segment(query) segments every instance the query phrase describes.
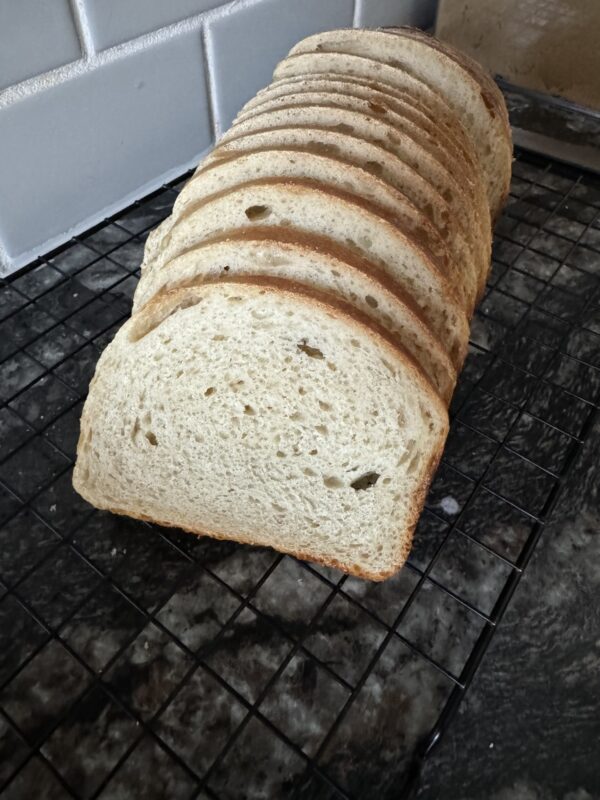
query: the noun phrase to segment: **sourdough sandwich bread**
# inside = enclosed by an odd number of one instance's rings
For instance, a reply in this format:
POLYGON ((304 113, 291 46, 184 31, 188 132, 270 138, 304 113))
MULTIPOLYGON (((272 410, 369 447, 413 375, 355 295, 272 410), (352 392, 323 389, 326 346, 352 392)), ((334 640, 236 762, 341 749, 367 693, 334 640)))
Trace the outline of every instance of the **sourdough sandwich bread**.
POLYGON ((231 127, 181 191, 170 216, 148 236, 132 316, 101 355, 84 409, 73 481, 78 492, 96 507, 213 537, 267 546, 376 581, 400 569, 409 552, 412 534, 448 433, 448 407, 468 346, 469 320, 484 290, 490 265, 491 222, 500 211, 509 186, 511 145, 505 105, 495 83, 470 59, 418 31, 407 29, 329 31, 301 41, 275 69, 273 82, 245 105, 231 127))

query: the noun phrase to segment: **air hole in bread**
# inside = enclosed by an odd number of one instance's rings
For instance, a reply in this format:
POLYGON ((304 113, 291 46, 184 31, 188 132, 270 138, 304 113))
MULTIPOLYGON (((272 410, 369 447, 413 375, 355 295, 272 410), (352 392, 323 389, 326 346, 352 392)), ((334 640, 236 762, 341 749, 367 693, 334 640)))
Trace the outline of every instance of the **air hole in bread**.
POLYGON ((359 341, 355 339, 351 339, 350 342, 353 347, 360 349, 361 347, 361 345, 359 341))
POLYGON ((224 266, 223 269, 224 272, 228 272, 230 269, 230 267, 228 266, 224 266))
POLYGON ((328 434, 328 430, 327 426, 323 425, 317 425, 315 428, 316 431, 321 434, 325 436, 328 434))
POLYGON ((254 409, 251 405, 247 404, 244 407, 244 414, 247 415, 252 416, 256 413, 254 409))
POLYGON ((279 458, 285 458, 286 456, 286 455, 283 451, 279 450, 276 452, 276 456, 279 458))
POLYGON ((306 339, 303 339, 297 346, 299 350, 307 355, 308 357, 318 359, 323 359, 325 354, 319 349, 308 345, 306 339))
POLYGON ((138 417, 136 417, 134 423, 131 434, 131 438, 134 442, 139 432, 141 427, 140 424, 138 417))
POLYGON ((332 275, 337 278, 340 278, 341 276, 341 275, 338 271, 334 270, 332 270, 332 275))
POLYGON ((270 215, 271 210, 268 206, 264 205, 253 205, 255 206, 250 206, 245 209, 245 214, 249 220, 254 221, 264 219, 270 215))
POLYGON ((329 403, 319 400, 319 405, 322 410, 327 411, 331 410, 331 406, 329 403))
POLYGON ((381 359, 381 360, 383 364, 389 371, 392 375, 395 375, 395 371, 392 365, 385 359, 381 359))
POLYGON ((289 417, 291 421, 302 421, 304 417, 301 413, 296 411, 292 413, 289 417))
POLYGON ((420 460, 420 455, 417 451, 413 457, 410 462, 407 468, 407 474, 412 474, 417 468, 419 464, 420 460))
POLYGON ((364 167, 368 172, 376 176, 381 176, 383 172, 383 165, 379 162, 370 160, 364 163, 364 167))
POLYGON ((308 467, 307 467, 303 469, 303 473, 307 476, 312 477, 316 477, 317 473, 315 471, 308 467))
POLYGON ((335 372, 337 371, 337 367, 333 362, 327 361, 327 366, 331 371, 335 372))
POLYGON ((376 472, 368 472, 355 480, 351 483, 351 487, 356 491, 361 491, 366 490, 375 485, 379 479, 380 474, 376 472))
POLYGON ((215 387, 208 387, 205 391, 203 395, 207 397, 213 395, 216 391, 215 387))
POLYGON ((245 384, 246 383, 242 380, 239 380, 235 381, 231 381, 229 385, 231 389, 235 392, 238 392, 245 384))
POLYGON ((318 450, 316 449, 312 449, 309 451, 309 455, 313 455, 313 456, 318 454, 318 450))
POLYGON ((280 513, 284 513, 285 511, 285 509, 281 506, 274 502, 271 503, 271 504, 274 510, 280 513))
POLYGON ((147 431, 145 434, 145 437, 149 443, 153 446, 157 446, 158 443, 156 435, 151 431, 147 431))
POLYGON ((372 308, 376 308, 378 307, 378 303, 376 299, 372 296, 370 295, 366 295, 365 298, 366 303, 372 308))
POLYGON ((391 478, 387 477, 382 480, 382 482, 383 484, 388 485, 391 483, 391 478))
POLYGON ((299 388, 298 386, 298 393, 302 396, 306 395, 307 393, 306 389, 304 387, 300 386, 299 388))
POLYGON ((344 485, 342 481, 338 478, 334 476, 328 476, 323 479, 324 485, 328 488, 342 488, 344 485))
POLYGON ((378 103, 372 102, 374 101, 369 101, 368 105, 370 109, 376 114, 383 115, 387 113, 387 109, 382 105, 378 103))
POLYGON ((416 442, 414 439, 409 439, 407 443, 406 451, 404 453, 397 463, 398 467, 402 466, 403 464, 411 458, 416 442))
POLYGON ((351 126, 345 123, 340 123, 332 126, 331 127, 332 130, 347 134, 353 134, 355 129, 351 126))

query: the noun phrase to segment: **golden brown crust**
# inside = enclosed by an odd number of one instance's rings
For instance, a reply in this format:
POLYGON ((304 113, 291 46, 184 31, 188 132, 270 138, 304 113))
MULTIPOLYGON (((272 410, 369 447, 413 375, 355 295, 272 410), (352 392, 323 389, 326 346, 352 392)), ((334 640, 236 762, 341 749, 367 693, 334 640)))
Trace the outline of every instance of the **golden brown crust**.
MULTIPOLYGON (((446 59, 463 72, 467 84, 474 84, 488 114, 494 120, 498 120, 502 128, 508 144, 508 149, 512 151, 510 128, 505 105, 498 88, 491 79, 474 61, 450 46, 420 31, 410 28, 391 28, 370 29, 369 33, 385 37, 402 37, 411 39, 418 42, 435 51, 446 59)), ((291 51, 291 57, 315 51, 299 50, 298 46, 291 51)), ((332 32, 333 36, 342 33, 358 33, 353 29, 344 29, 332 32)), ((328 37, 326 33, 309 37, 308 41, 317 39, 321 36, 328 37)), ((491 209, 492 218, 498 214, 498 206, 491 209)), ((506 188, 507 175, 503 175, 503 180, 506 188)))
MULTIPOLYGON (((390 569, 378 572, 371 572, 362 568, 357 564, 345 563, 333 558, 325 558, 312 553, 303 552, 299 550, 280 548, 276 551, 303 561, 307 561, 338 569, 345 573, 362 579, 380 582, 394 575, 404 564, 409 554, 412 537, 411 533, 408 545, 403 547, 401 558, 390 569)), ((139 520, 163 527, 174 528, 199 537, 206 537, 222 541, 233 541, 237 543, 252 546, 267 547, 264 543, 248 538, 236 538, 230 534, 204 529, 197 529, 155 519, 150 516, 138 511, 120 509, 107 506, 102 509, 111 513, 139 520)), ((78 492, 82 494, 79 488, 75 487, 78 492)))

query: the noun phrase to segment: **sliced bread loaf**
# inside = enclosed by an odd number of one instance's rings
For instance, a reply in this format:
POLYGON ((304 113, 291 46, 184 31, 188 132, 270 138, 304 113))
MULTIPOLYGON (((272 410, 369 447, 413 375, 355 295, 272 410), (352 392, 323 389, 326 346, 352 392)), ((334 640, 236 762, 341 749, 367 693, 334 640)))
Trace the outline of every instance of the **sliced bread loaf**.
POLYGON ((235 121, 246 118, 273 100, 278 99, 283 102, 283 98, 308 93, 324 93, 328 95, 334 94, 338 98, 357 98, 367 102, 371 111, 383 117, 391 110, 405 117, 424 131, 425 139, 432 148, 445 150, 450 156, 458 161, 473 180, 483 187, 483 174, 478 160, 474 153, 471 142, 464 137, 461 142, 458 137, 450 135, 436 120, 435 111, 423 104, 414 92, 399 89, 364 79, 344 79, 339 76, 324 79, 318 76, 308 75, 277 81, 265 89, 245 105, 237 116, 235 121))
POLYGON ((375 59, 419 78, 443 95, 463 123, 470 136, 487 178, 489 202, 492 215, 496 216, 503 203, 508 191, 512 153, 511 139, 505 115, 498 110, 503 103, 497 99, 498 89, 491 90, 489 84, 484 91, 481 81, 475 79, 473 70, 465 67, 466 59, 448 56, 450 48, 440 48, 422 35, 414 35, 400 29, 397 34, 383 30, 349 30, 333 31, 317 34, 302 41, 289 52, 293 55, 315 52, 342 52, 375 59))
POLYGON ((158 297, 123 326, 100 359, 83 412, 73 486, 98 508, 221 538, 269 546, 378 581, 395 572, 405 560, 424 496, 442 451, 448 424, 445 408, 413 361, 353 309, 294 286, 246 281, 242 283, 214 283, 169 292, 158 297))
POLYGON ((411 298, 401 291, 383 270, 361 258, 347 248, 319 236, 279 228, 258 227, 233 231, 225 237, 195 246, 162 267, 145 274, 138 285, 134 299, 134 312, 138 311, 160 292, 204 281, 213 282, 221 277, 257 275, 286 279, 307 287, 331 294, 349 303, 388 331, 397 342, 408 351, 418 363, 444 402, 449 402, 456 380, 456 371, 445 350, 434 336, 411 298))

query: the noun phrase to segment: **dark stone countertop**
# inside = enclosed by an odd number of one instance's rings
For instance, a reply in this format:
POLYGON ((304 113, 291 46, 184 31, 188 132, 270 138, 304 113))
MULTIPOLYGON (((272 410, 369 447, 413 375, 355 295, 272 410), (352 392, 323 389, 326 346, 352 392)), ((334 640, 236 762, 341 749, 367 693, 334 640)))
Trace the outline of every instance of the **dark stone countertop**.
POLYGON ((596 423, 562 492, 551 523, 546 528, 469 691, 443 740, 427 762, 418 796, 420 800, 590 800, 600 798, 600 488, 598 478, 598 454, 600 450, 600 422, 596 423))

